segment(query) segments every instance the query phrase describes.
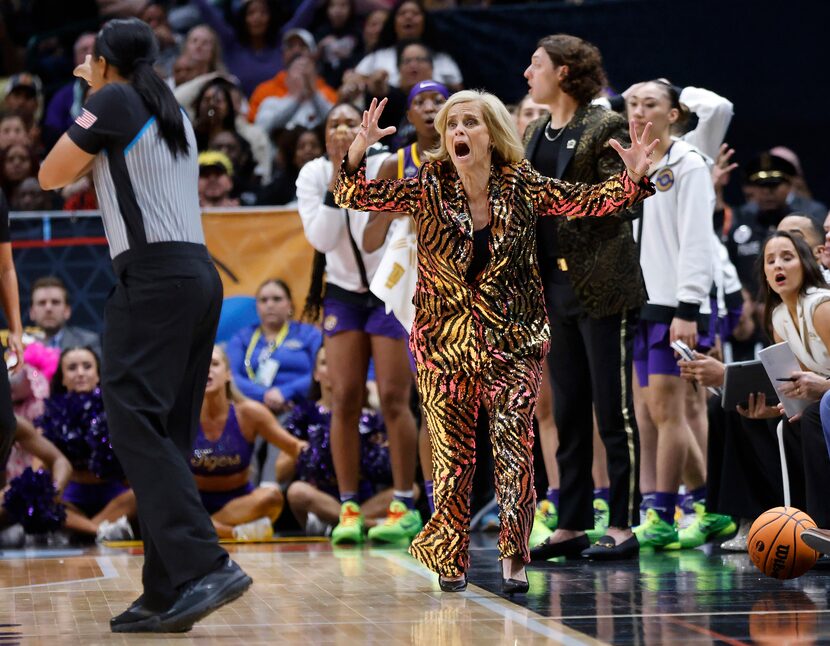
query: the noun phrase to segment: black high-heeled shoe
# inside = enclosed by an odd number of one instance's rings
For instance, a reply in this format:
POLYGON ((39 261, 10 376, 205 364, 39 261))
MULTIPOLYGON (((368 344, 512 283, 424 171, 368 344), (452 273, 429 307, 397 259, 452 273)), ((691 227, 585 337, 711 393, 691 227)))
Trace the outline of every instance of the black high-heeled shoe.
POLYGON ((529 583, 527 580, 523 580, 511 578, 506 578, 502 577, 502 592, 505 594, 520 594, 527 593, 529 589, 529 583))
POLYGON ((439 586, 442 591, 447 592, 460 592, 465 590, 467 586, 467 575, 465 573, 462 579, 446 579, 439 575, 439 586))

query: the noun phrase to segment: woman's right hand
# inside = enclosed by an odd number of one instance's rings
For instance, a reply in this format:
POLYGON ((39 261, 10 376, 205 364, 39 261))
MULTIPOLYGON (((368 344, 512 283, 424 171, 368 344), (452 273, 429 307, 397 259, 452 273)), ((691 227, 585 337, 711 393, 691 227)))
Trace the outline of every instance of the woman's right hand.
POLYGON ((363 112, 362 120, 356 136, 349 149, 349 166, 353 169, 359 165, 368 148, 384 137, 395 133, 396 129, 393 125, 386 128, 380 128, 378 122, 387 102, 386 97, 379 102, 377 98, 373 98, 369 108, 363 112))
POLYGON ((670 343, 679 340, 686 344, 689 348, 694 349, 697 345, 698 338, 697 331, 697 323, 694 321, 690 321, 674 317, 670 325, 670 343))

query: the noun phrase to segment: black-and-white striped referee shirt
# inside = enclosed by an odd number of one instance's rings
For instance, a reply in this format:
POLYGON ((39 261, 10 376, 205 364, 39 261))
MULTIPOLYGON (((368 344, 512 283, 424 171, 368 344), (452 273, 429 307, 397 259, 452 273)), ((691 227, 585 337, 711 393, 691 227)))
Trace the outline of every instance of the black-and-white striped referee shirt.
POLYGON ((182 114, 189 147, 188 153, 174 157, 161 137, 155 117, 150 113, 135 89, 127 83, 110 83, 92 95, 67 133, 71 140, 83 150, 96 156, 93 167, 94 182, 112 258, 123 252, 159 242, 187 242, 205 244, 198 198, 198 179, 197 146, 192 127, 186 115, 182 114))

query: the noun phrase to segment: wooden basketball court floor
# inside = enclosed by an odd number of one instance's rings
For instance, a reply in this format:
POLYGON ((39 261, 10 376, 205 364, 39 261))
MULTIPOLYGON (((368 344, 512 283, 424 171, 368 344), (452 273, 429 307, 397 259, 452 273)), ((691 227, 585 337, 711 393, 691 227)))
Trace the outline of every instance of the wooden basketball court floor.
POLYGON ((401 550, 366 547, 334 550, 327 542, 294 542, 227 546, 232 555, 255 580, 248 594, 199 623, 190 633, 179 635, 113 635, 108 629, 108 618, 124 609, 140 593, 141 550, 105 547, 13 550, 0 552, 0 644, 280 644, 359 646, 365 644, 411 644, 419 646, 558 644, 732 644, 830 644, 830 570, 819 566, 798 580, 782 582, 763 577, 750 563, 747 555, 700 549, 673 553, 644 553, 639 560, 602 564, 569 561, 547 563, 529 570, 531 593, 507 599, 498 594, 500 572, 496 562, 495 537, 488 535, 474 537, 469 587, 463 594, 441 593, 435 577, 401 550))

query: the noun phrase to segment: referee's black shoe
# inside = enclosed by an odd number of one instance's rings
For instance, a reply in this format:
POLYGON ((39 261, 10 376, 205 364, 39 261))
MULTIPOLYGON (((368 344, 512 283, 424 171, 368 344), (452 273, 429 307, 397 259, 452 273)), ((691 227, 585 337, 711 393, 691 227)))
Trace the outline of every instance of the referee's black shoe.
POLYGON ((185 585, 179 596, 170 609, 159 616, 158 626, 150 631, 155 632, 188 632, 195 623, 214 611, 240 597, 252 585, 252 579, 232 560, 228 559, 222 566, 204 576, 185 585))
POLYGON ((123 612, 109 619, 112 632, 152 632, 153 627, 159 623, 159 617, 165 611, 155 611, 150 609, 144 605, 144 595, 141 595, 123 612))
POLYGON ((239 597, 250 587, 252 580, 236 563, 229 559, 222 566, 204 576, 185 585, 177 599, 167 611, 157 612, 150 610, 143 605, 143 597, 139 597, 126 611, 111 619, 111 631, 116 632, 143 633, 188 632, 195 623, 215 610, 239 597))

